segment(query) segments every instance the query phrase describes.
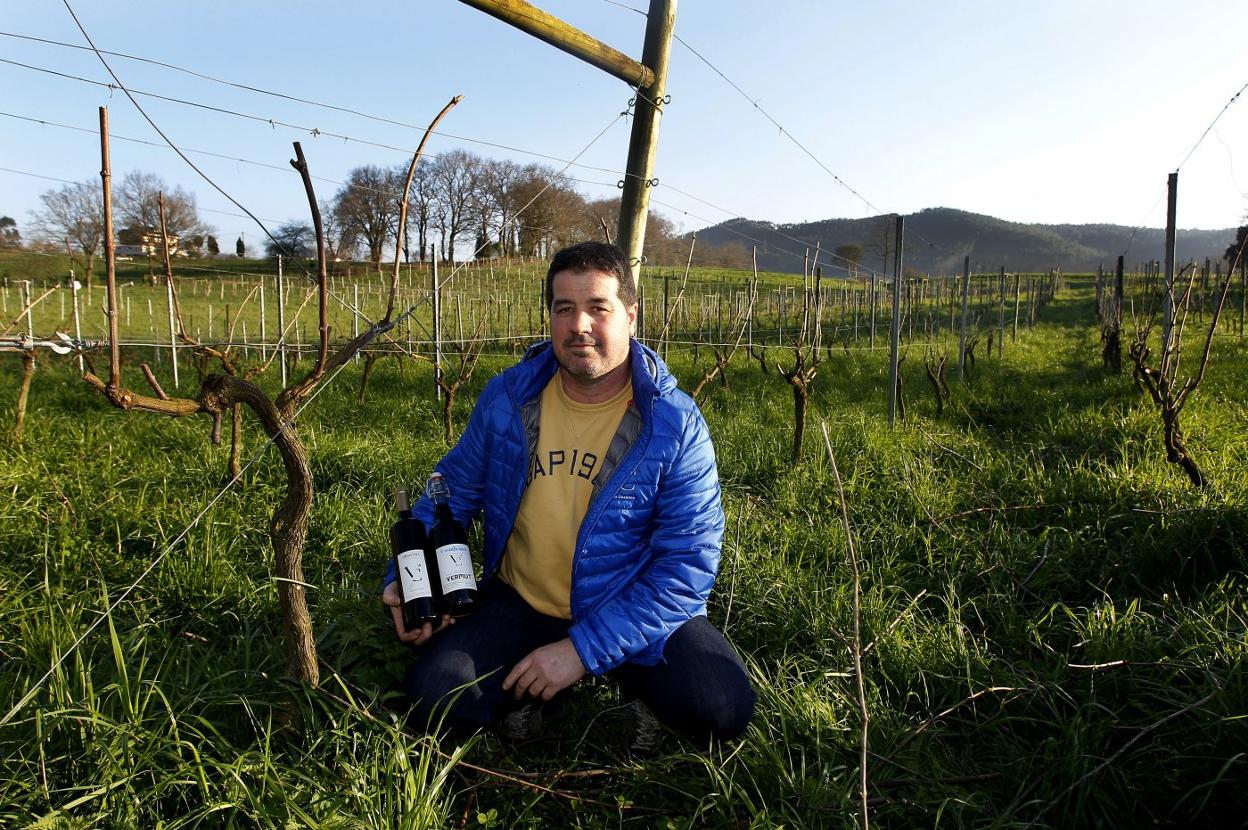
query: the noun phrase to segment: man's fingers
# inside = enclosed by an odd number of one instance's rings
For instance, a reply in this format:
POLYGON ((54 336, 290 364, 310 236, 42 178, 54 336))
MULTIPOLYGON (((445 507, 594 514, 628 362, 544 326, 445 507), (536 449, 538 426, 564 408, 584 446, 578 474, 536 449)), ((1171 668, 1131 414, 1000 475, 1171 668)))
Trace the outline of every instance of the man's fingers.
POLYGON ((401 608, 391 608, 395 625, 396 635, 401 642, 418 645, 422 644, 432 637, 434 632, 431 624, 427 623, 412 631, 407 631, 402 618, 401 608))
POLYGON ((434 633, 431 623, 426 623, 411 634, 415 635, 411 641, 416 645, 422 645, 430 639, 434 633))
POLYGON ((520 677, 527 671, 530 660, 530 658, 526 657, 514 666, 503 681, 502 688, 505 690, 510 690, 520 677))
POLYGON ((407 632, 406 632, 402 617, 401 609, 396 607, 391 607, 390 609, 395 626, 396 634, 400 640, 406 639, 407 632))

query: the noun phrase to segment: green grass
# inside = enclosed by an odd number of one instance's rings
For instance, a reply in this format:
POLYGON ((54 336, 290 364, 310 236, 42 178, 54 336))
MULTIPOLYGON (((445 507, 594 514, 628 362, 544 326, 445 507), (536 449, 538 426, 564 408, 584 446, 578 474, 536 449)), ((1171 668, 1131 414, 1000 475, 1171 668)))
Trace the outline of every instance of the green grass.
MULTIPOLYGON (((1221 337, 1207 379, 1184 415, 1189 448, 1215 486, 1201 493, 1163 456, 1160 419, 1129 378, 1102 370, 1088 283, 1075 281, 998 358, 986 354, 937 419, 917 346, 904 366, 909 416, 891 431, 884 420, 887 350, 831 349, 816 378, 803 462, 789 465, 792 396, 781 378, 739 355, 729 371, 730 391, 711 385, 701 401, 716 442, 729 529, 711 615, 745 655, 760 695, 755 721, 740 743, 708 749, 668 736, 660 757, 640 763, 624 757, 617 695, 610 683, 588 683, 563 713, 560 737, 517 750, 483 735, 453 758, 403 728, 393 688, 406 663, 375 598, 386 548, 387 492, 424 474, 445 449, 427 364, 391 359, 379 362, 365 404, 355 404, 360 369, 352 365, 299 417, 312 456, 317 492, 305 563, 325 680, 320 690, 294 689, 285 682, 266 525, 284 484, 277 454, 267 453, 0 731, 0 827, 457 827, 704 827, 850 827, 855 823, 859 725, 849 649, 852 586, 837 498, 818 423, 828 423, 860 556, 873 818, 878 826, 1017 827, 1238 826, 1246 812, 1248 549, 1248 348, 1235 337, 1221 337), (306 722, 298 737, 276 725, 293 704, 306 722)), ((0 442, 0 709, 5 713, 206 504, 225 470, 227 448, 208 443, 208 421, 113 411, 59 360, 40 358, 23 443, 0 442)), ((9 356, 0 370, 0 424, 11 425, 20 363, 9 356)), ((456 411, 461 426, 476 390, 513 357, 489 354, 456 411)), ((688 387, 711 356, 673 347, 671 365, 688 387)), ((245 458, 261 445, 249 420, 245 458)))

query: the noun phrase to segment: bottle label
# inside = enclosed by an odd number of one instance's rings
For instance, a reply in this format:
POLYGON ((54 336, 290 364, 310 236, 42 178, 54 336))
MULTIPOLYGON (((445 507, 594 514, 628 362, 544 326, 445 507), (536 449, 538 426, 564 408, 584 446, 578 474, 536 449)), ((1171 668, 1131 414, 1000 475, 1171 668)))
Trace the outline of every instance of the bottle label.
POLYGON ((413 549, 398 554, 396 558, 401 582, 402 595, 405 602, 418 598, 431 597, 432 591, 425 560, 424 551, 420 549, 413 549))
POLYGON ((437 558, 443 593, 466 589, 475 589, 476 585, 470 552, 468 546, 460 543, 443 545, 437 549, 437 558))

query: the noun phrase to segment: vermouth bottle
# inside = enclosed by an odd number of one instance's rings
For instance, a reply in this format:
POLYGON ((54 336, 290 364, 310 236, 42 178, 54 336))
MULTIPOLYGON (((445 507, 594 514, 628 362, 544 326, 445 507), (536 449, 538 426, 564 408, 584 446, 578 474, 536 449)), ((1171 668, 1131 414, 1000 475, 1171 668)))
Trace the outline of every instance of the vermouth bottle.
POLYGON ((439 574, 442 599, 441 611, 453 617, 465 617, 477 609, 477 588, 465 528, 453 519, 449 503, 450 493, 449 485, 440 473, 435 472, 430 476, 426 492, 435 504, 435 517, 433 526, 430 531, 430 542, 435 551, 436 565, 439 574))
POLYGON ((408 491, 404 488, 398 488, 395 494, 395 507, 399 517, 391 529, 391 543, 396 562, 404 626, 407 631, 414 631, 427 623, 438 624, 439 617, 437 610, 438 577, 436 567, 427 552, 429 547, 423 524, 411 515, 408 491))

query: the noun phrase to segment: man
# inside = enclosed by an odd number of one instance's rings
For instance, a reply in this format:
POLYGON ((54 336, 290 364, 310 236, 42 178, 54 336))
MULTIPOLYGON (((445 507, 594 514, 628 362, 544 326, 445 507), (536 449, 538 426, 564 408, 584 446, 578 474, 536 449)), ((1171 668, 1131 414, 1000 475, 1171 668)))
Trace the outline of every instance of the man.
MULTIPOLYGON (((422 726, 443 716, 454 731, 464 732, 493 724, 519 701, 547 701, 588 674, 618 679, 626 698, 643 702, 666 724, 699 738, 729 739, 743 733, 753 712, 754 695, 740 657, 704 614, 718 565, 724 522, 713 450, 704 419, 655 353, 634 340, 638 296, 627 261, 619 248, 591 241, 557 252, 545 278, 552 339, 531 347, 522 362, 491 380, 478 400, 464 435, 436 467, 450 484, 452 512, 463 524, 484 513, 484 574, 477 614, 408 633, 403 630, 393 563, 382 599, 391 609, 399 639, 423 647, 406 681, 414 717, 422 726)), ((432 506, 426 497, 412 512, 428 526, 432 524, 432 506)))

